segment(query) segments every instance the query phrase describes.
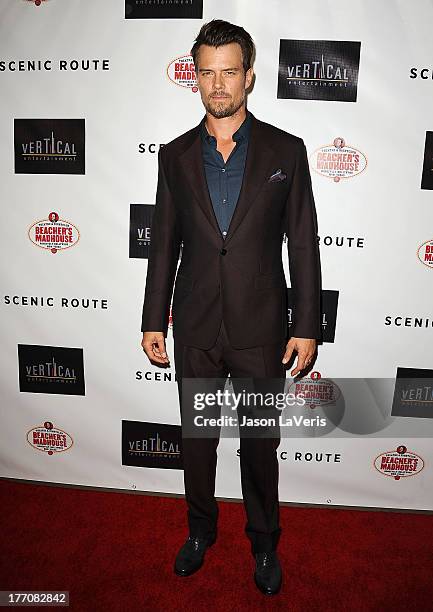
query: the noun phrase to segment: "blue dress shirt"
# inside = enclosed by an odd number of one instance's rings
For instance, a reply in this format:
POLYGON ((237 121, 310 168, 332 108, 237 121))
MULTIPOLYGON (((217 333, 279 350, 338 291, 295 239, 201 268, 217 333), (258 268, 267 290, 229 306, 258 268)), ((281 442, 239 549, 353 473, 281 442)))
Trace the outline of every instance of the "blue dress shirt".
POLYGON ((251 114, 247 110, 247 116, 242 124, 232 137, 236 144, 225 163, 222 155, 217 149, 217 139, 208 133, 205 124, 205 117, 201 123, 201 138, 204 167, 209 193, 218 223, 223 237, 225 238, 237 203, 242 184, 249 138, 251 121, 251 114))

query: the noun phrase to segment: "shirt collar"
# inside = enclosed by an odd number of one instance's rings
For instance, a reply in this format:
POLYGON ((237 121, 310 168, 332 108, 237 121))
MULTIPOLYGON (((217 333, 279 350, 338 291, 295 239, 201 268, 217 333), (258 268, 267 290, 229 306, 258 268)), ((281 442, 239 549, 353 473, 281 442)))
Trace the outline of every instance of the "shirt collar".
MULTIPOLYGON (((251 115, 250 111, 246 110, 246 118, 236 132, 232 136, 233 141, 237 142, 241 142, 248 139, 250 131, 251 121, 251 115)), ((202 120, 200 126, 201 130, 201 136, 203 140, 210 144, 216 143, 216 138, 208 133, 205 123, 206 119, 206 114, 202 120)))

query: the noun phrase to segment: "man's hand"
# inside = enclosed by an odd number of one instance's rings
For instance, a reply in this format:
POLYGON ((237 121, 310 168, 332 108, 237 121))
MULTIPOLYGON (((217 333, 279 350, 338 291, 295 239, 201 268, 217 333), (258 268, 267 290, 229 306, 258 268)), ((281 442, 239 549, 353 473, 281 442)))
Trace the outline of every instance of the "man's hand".
POLYGON ((158 363, 164 364, 169 363, 169 359, 166 352, 165 345, 165 340, 163 332, 145 331, 147 332, 143 332, 143 337, 141 345, 149 359, 158 363))
POLYGON ((294 350, 297 351, 298 354, 296 367, 291 371, 291 375, 294 376, 299 372, 310 365, 316 350, 316 340, 303 338, 291 337, 287 344, 285 353, 281 363, 286 364, 290 359, 294 350))

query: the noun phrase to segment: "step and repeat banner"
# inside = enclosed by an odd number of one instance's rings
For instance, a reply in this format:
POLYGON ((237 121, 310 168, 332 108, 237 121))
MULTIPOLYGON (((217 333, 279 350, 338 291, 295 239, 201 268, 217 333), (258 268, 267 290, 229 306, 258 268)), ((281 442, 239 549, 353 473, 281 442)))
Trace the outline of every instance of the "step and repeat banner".
MULTIPOLYGON (((150 364, 141 347, 141 316, 155 198, 158 149, 199 122, 204 114, 189 50, 202 24, 216 17, 244 26, 256 42, 255 84, 247 105, 256 117, 303 138, 307 147, 318 216, 323 282, 323 338, 313 370, 296 382, 287 370, 287 389, 303 390, 308 402, 285 426, 279 448, 281 501, 386 508, 433 509, 433 349, 433 70, 433 1, 378 0, 348 1, 237 0, 2 0, 0 7, 0 174, 3 231, 1 242, 1 477, 168 493, 183 493, 182 442, 174 360, 171 316, 167 344, 171 365, 165 369, 150 364), (320 426, 322 416, 332 416, 333 426, 323 431, 320 426), (303 419, 302 434, 295 418, 303 419)), ((238 438, 220 438, 216 495, 241 500, 238 438)), ((290 305, 292 301, 286 241, 282 245, 290 305)))

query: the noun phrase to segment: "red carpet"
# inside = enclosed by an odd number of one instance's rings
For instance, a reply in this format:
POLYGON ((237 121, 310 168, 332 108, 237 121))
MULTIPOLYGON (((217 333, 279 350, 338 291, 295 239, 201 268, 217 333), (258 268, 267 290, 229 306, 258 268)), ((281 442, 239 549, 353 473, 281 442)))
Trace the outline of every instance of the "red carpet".
POLYGON ((186 578, 178 577, 172 571, 175 554, 187 535, 184 499, 104 492, 0 481, 2 515, 0 590, 70 590, 71 610, 91 612, 103 611, 149 610, 171 612, 183 611, 286 610, 291 612, 332 611, 422 612, 433 609, 433 516, 426 514, 365 511, 320 508, 281 507, 281 524, 283 529, 279 554, 283 566, 284 582, 279 594, 271 597, 260 594, 253 582, 254 561, 244 532, 244 510, 241 504, 220 501, 219 540, 207 553, 204 566, 197 574, 186 578))

